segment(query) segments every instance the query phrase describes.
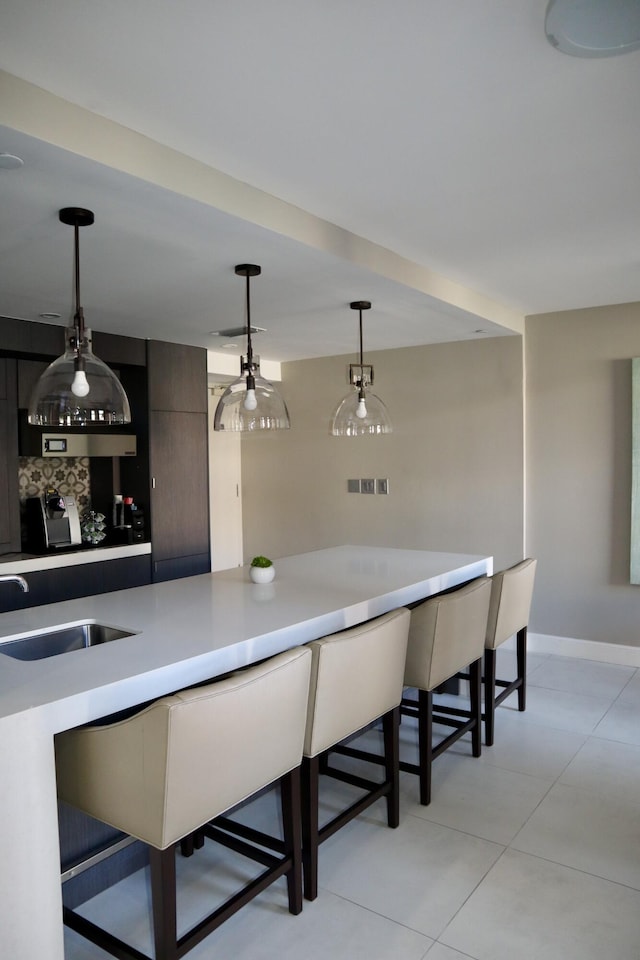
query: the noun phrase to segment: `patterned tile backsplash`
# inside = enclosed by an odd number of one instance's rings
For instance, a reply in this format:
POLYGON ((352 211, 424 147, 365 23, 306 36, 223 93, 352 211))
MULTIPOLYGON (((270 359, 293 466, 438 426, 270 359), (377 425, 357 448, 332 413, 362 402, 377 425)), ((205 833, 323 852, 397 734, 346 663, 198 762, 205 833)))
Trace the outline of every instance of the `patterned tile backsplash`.
POLYGON ((56 488, 62 496, 75 496, 79 514, 90 508, 91 498, 89 463, 89 457, 67 458, 49 457, 45 458, 29 457, 20 457, 18 473, 19 483, 19 496, 22 503, 29 497, 41 496, 50 485, 56 488))

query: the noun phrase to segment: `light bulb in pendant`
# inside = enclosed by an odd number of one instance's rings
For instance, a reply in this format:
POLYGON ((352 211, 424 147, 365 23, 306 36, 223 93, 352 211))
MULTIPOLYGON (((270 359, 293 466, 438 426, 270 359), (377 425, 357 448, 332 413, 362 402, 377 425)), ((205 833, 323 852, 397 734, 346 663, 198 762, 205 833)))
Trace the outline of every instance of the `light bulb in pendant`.
POLYGON ((74 376, 71 387, 71 390, 75 397, 84 397, 88 395, 90 391, 90 387, 84 370, 76 370, 74 376))
POLYGON ((244 401, 244 409, 251 411, 255 410, 257 407, 257 400, 255 392, 255 389, 247 389, 246 394, 244 401))
POLYGON ((356 416, 360 419, 364 419, 367 415, 367 411, 364 397, 360 397, 356 411, 356 416))

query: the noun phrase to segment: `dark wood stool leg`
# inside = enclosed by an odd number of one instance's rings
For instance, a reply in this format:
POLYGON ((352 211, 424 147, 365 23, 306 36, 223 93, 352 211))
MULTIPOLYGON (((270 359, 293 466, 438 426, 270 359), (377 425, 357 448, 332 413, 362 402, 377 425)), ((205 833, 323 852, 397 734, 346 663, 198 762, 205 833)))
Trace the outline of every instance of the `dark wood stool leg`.
POLYGON ((203 847, 205 840, 205 835, 203 829, 198 829, 180 840, 179 842, 181 855, 184 857, 189 857, 193 855, 195 849, 200 849, 203 847))
POLYGON ((496 653, 495 649, 487 648, 484 655, 484 687, 485 693, 484 702, 485 724, 485 742, 487 746, 491 746, 494 741, 495 707, 495 691, 496 661, 496 653))
POLYGON ((163 850, 158 850, 153 847, 149 848, 155 952, 155 960, 177 960, 176 895, 175 845, 163 850))
POLYGON ((478 659, 469 666, 470 681, 470 707, 471 715, 475 722, 471 731, 472 737, 472 753, 475 758, 481 756, 482 736, 481 684, 482 662, 482 658, 478 659))
POLYGON ((527 633, 527 625, 517 632, 517 675, 520 682, 518 689, 518 708, 521 713, 526 710, 526 655, 527 633))
POLYGON ((200 829, 193 834, 193 843, 195 849, 200 849, 204 846, 205 838, 204 830, 200 829))
POLYGON ((301 779, 300 768, 296 768, 281 778, 281 804, 284 842, 284 856, 291 857, 292 865, 287 874, 287 884, 289 907, 289 912, 296 915, 302 911, 303 901, 302 876, 302 835, 300 815, 301 807, 301 779))
POLYGON ((190 834, 181 840, 180 841, 180 852, 183 857, 189 857, 193 855, 195 845, 194 834, 190 834))
POLYGON ((431 798, 431 772, 433 756, 432 738, 433 734, 432 707, 433 696, 431 691, 418 690, 418 708, 419 712, 418 723, 419 778, 420 792, 420 805, 429 805, 431 798))
POLYGON ((304 757, 302 763, 302 835, 304 890, 304 897, 308 900, 313 900, 317 898, 318 876, 318 857, 319 839, 318 835, 319 775, 319 757, 310 758, 304 757))
POLYGON ((400 708, 398 707, 383 716, 383 727, 385 770, 385 779, 391 783, 391 789, 386 798, 388 826, 396 829, 399 824, 399 734, 400 708))

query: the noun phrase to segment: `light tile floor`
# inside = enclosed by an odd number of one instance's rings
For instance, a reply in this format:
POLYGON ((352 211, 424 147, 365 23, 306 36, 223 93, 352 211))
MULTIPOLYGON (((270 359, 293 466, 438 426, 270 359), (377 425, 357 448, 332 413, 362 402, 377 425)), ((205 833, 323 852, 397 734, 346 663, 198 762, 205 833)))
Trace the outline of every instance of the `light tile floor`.
MULTIPOLYGON (((401 823, 397 830, 387 829, 381 802, 320 847, 320 896, 297 917, 288 915, 284 882, 278 882, 187 955, 194 960, 321 960, 514 960, 640 960, 640 670, 562 657, 529 655, 528 711, 519 714, 514 696, 498 710, 495 744, 474 761, 465 740, 434 762, 432 805, 420 807, 416 777, 402 774, 401 823)), ((255 867, 210 844, 188 861, 178 857, 181 923, 188 924, 210 908, 207 898, 223 896, 255 867)), ((141 871, 85 904, 84 911, 150 953, 146 871, 141 871)), ((102 960, 108 956, 72 932, 65 931, 66 960, 102 960)), ((275 798, 269 794, 242 811, 244 817, 265 824, 275 815, 275 798)), ((329 780, 321 796, 326 817, 343 801, 348 787, 329 780)), ((402 725, 402 749, 408 756, 415 746, 415 726, 405 719, 402 725)), ((512 676, 514 654, 500 650, 499 675, 512 676)), ((372 741, 379 735, 370 730, 362 739, 372 741)))

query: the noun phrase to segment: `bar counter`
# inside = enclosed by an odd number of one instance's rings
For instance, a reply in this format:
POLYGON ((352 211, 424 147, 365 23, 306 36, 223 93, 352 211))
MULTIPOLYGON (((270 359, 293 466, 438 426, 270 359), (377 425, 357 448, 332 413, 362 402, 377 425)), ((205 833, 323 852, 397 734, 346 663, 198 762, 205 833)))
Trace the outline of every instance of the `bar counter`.
POLYGON ((101 645, 37 661, 19 661, 0 653, 0 816, 3 856, 0 872, 0 955, 15 960, 64 960, 53 734, 204 680, 353 625, 492 571, 492 557, 373 547, 341 546, 276 560, 276 578, 270 585, 251 584, 246 567, 7 613, 0 615, 0 644, 22 635, 73 623, 96 622, 125 629, 134 635, 101 645))

